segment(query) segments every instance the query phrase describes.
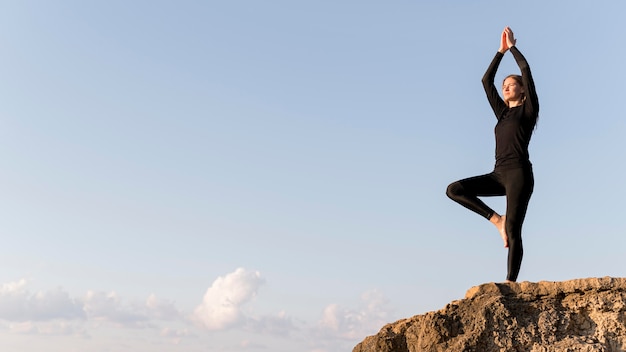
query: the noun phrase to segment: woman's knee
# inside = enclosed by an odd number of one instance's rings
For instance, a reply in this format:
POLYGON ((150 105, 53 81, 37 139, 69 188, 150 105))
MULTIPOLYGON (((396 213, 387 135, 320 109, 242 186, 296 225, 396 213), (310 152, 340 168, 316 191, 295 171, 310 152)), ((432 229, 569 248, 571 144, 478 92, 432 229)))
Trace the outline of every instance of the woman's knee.
POLYGON ((454 199, 459 197, 459 196, 463 195, 463 187, 459 181, 457 181, 452 183, 447 187, 446 194, 450 199, 454 199))

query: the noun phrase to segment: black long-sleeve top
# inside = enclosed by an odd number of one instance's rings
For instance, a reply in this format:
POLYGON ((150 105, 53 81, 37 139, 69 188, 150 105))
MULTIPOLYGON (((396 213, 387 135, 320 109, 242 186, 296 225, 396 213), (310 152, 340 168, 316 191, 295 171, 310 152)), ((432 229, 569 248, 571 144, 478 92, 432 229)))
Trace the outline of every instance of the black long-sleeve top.
POLYGON ((528 147, 538 117, 539 103, 529 66, 525 58, 514 45, 510 50, 520 69, 526 97, 521 106, 509 108, 500 96, 498 90, 494 84, 496 72, 504 54, 497 52, 495 56, 483 77, 482 82, 489 102, 498 120, 494 130, 496 146, 495 151, 495 168, 512 168, 526 165, 530 165, 528 147))

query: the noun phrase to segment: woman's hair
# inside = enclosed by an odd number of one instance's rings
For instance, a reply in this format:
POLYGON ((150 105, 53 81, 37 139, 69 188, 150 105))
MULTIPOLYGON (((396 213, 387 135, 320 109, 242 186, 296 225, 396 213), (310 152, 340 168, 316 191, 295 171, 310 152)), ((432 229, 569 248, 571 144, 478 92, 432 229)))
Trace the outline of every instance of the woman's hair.
MULTIPOLYGON (((503 85, 507 78, 513 78, 519 86, 523 87, 524 88, 523 80, 521 75, 514 74, 510 74, 504 78, 503 83, 503 85)), ((522 97, 522 101, 523 103, 526 99, 526 95, 524 91, 523 93, 521 93, 522 97)), ((535 127, 536 129, 537 125, 538 116, 536 121, 535 119, 535 127)))
POLYGON ((503 83, 509 78, 514 78, 519 85, 523 86, 523 82, 522 77, 521 75, 514 74, 510 74, 503 79, 503 83))

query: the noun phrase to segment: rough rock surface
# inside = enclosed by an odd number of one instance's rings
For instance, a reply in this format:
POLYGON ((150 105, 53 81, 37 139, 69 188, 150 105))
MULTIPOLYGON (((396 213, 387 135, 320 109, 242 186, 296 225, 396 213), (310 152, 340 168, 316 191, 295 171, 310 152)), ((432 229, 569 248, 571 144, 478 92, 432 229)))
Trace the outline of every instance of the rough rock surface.
POLYGON ((468 289, 464 299, 451 302, 442 309, 395 322, 384 326, 377 335, 367 337, 354 348, 352 352, 445 352, 489 352, 493 351, 564 352, 613 352, 626 351, 626 278, 603 277, 554 282, 488 283, 468 289))

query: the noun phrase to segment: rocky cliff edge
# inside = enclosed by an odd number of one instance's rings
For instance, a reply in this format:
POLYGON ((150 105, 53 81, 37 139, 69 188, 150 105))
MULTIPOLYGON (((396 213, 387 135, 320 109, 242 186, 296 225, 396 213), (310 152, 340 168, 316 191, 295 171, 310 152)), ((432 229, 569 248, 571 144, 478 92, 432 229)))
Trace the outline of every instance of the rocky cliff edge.
POLYGON ((487 352, 495 351, 538 352, 626 352, 626 278, 603 277, 554 282, 489 283, 470 288, 463 299, 451 302, 442 309, 395 322, 384 326, 376 335, 368 337, 354 348, 353 352, 487 352))

